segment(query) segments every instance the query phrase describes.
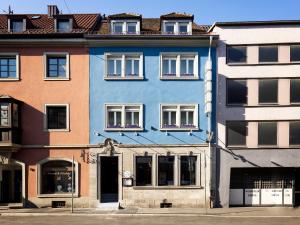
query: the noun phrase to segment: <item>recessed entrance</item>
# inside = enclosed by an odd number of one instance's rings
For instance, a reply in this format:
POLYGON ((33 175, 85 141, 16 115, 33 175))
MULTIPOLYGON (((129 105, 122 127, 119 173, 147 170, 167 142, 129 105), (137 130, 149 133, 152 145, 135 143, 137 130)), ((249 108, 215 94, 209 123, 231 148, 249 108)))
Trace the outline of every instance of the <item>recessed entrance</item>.
POLYGON ((300 171, 298 167, 296 170, 295 168, 295 193, 294 191, 295 195, 295 199, 294 203, 295 207, 299 207, 300 205, 300 171))
POLYGON ((104 157, 100 157, 100 201, 101 203, 118 202, 118 157, 116 156, 112 156, 106 157, 108 156, 102 156, 104 157))
POLYGON ((22 203, 22 170, 21 166, 17 165, 1 165, 0 184, 0 204, 17 203, 22 203))

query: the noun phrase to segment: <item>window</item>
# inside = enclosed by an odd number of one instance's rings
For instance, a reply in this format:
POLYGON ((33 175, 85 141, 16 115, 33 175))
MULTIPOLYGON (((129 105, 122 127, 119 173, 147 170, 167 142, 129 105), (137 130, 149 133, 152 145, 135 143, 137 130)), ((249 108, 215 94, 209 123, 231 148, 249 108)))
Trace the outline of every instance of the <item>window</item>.
POLYGON ((192 23, 193 22, 184 20, 182 21, 176 21, 172 20, 174 21, 164 21, 163 23, 163 27, 162 29, 164 34, 173 35, 173 34, 178 35, 188 35, 192 34, 192 23))
POLYGON ((300 45, 291 45, 290 48, 290 61, 293 62, 299 62, 300 60, 300 45))
POLYGON ((148 186, 152 185, 152 157, 150 156, 137 156, 136 159, 136 186, 148 186))
POLYGON ((190 130, 194 130, 198 129, 198 105, 161 105, 161 129, 169 130, 176 129, 190 130))
POLYGON ((139 26, 140 23, 136 21, 112 21, 111 24, 111 28, 112 34, 139 34, 140 29, 139 26))
POLYGON ((264 63, 273 62, 277 62, 278 60, 278 46, 259 46, 259 62, 264 63))
POLYGON ((292 145, 300 145, 300 121, 290 121, 289 124, 289 144, 292 145))
POLYGON ((15 20, 10 20, 10 31, 15 32, 23 32, 24 25, 23 24, 23 19, 19 19, 15 20))
POLYGON ((57 31, 60 32, 70 32, 71 30, 71 23, 69 19, 61 19, 57 21, 57 31))
POLYGON ((246 63, 247 61, 247 46, 227 46, 227 63, 246 63))
POLYGON ((245 146, 246 144, 247 129, 248 123, 245 121, 231 121, 227 122, 226 130, 227 136, 227 146, 245 146))
POLYGON ((8 127, 10 126, 10 122, 8 121, 10 121, 9 116, 10 115, 9 108, 9 103, 0 103, 0 127, 8 127))
POLYGON ((158 156, 158 185, 161 186, 165 186, 174 185, 174 156, 158 156))
POLYGON ((105 79, 143 79, 143 57, 142 53, 128 53, 124 54, 118 53, 105 53, 106 70, 105 79))
POLYGON ((197 157, 195 156, 181 156, 180 159, 180 185, 196 185, 196 167, 197 157))
POLYGON ((277 144, 277 122, 258 122, 258 145, 264 146, 268 146, 268 145, 272 146, 276 146, 277 144))
POLYGON ((234 105, 247 104, 248 90, 247 85, 247 81, 245 80, 234 80, 228 79, 227 82, 227 104, 230 105, 234 105))
POLYGON ((261 80, 263 79, 259 80, 259 103, 262 104, 276 104, 278 100, 278 80, 273 79, 261 80))
POLYGON ((4 55, 0 55, 0 79, 4 79, 2 80, 9 79, 18 79, 18 55, 16 54, 2 54, 4 55))
POLYGON ((111 130, 139 130, 143 129, 143 121, 142 105, 138 104, 129 104, 127 105, 106 105, 106 129, 111 130))
POLYGON ((171 22, 166 22, 165 25, 165 32, 168 34, 174 34, 175 32, 175 23, 171 22))
POLYGON ((198 54, 196 53, 162 53, 161 56, 161 79, 198 79, 198 54))
POLYGON ((48 80, 54 79, 55 80, 60 79, 65 80, 69 79, 69 54, 67 53, 45 53, 46 66, 45 79, 48 80))
POLYGON ((180 22, 179 25, 179 34, 188 34, 188 23, 186 23, 180 22))
POLYGON ((290 103, 300 103, 300 79, 291 79, 290 82, 290 103))
POLYGON ((67 130, 69 122, 68 121, 68 105, 47 105, 45 106, 46 110, 46 129, 51 130, 67 130))
MULTIPOLYGON (((40 194, 72 194, 72 163, 68 161, 60 160, 56 160, 54 161, 49 161, 41 165, 40 178, 40 194)), ((77 182, 75 174, 76 174, 75 165, 73 171, 74 171, 73 178, 74 176, 73 186, 73 193, 77 192, 76 189, 77 189, 76 184, 77 182)))

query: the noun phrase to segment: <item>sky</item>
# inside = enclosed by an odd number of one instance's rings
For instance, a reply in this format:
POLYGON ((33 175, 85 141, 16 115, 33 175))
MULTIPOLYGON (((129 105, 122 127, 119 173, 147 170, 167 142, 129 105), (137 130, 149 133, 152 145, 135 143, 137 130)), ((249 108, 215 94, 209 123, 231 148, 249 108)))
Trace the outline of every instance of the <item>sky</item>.
POLYGON ((163 14, 166 14, 170 12, 185 12, 190 14, 194 14, 196 23, 209 25, 217 21, 238 21, 261 20, 300 20, 300 0, 0 0, 0 9, 3 14, 3 10, 7 11, 9 4, 14 12, 22 14, 31 13, 47 13, 47 4, 56 4, 63 13, 99 13, 108 15, 116 13, 127 12, 138 13, 143 15, 143 17, 158 17, 163 14))

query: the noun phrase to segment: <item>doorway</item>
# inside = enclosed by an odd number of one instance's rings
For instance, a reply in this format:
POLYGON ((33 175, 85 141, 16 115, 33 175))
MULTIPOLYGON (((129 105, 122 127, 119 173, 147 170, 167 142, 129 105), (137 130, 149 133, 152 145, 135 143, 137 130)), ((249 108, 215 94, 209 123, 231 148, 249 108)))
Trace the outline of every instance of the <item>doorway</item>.
POLYGON ((0 183, 0 203, 4 204, 13 203, 22 203, 22 170, 20 169, 13 169, 15 170, 9 169, 5 169, 3 170, 2 171, 2 180, 0 183))
POLYGON ((119 186, 118 177, 119 179, 118 172, 118 157, 116 156, 102 156, 104 157, 100 157, 100 202, 103 203, 107 203, 118 202, 118 192, 119 186))
POLYGON ((295 207, 299 207, 300 205, 300 171, 297 167, 295 170, 295 183, 294 198, 295 196, 294 205, 295 207))

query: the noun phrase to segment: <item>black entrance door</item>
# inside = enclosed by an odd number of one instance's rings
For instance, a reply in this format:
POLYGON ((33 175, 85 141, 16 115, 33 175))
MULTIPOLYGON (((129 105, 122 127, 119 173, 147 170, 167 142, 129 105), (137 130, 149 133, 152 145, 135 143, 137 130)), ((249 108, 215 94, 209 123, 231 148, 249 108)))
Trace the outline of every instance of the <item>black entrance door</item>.
POLYGON ((297 208, 298 207, 300 206, 300 169, 296 168, 298 169, 295 169, 295 187, 294 185, 295 190, 295 192, 294 190, 295 196, 294 204, 297 208))
POLYGON ((113 156, 111 157, 100 157, 100 174, 101 192, 101 203, 116 202, 118 202, 118 157, 113 156))
POLYGON ((11 186, 11 171, 7 170, 3 170, 2 173, 1 191, 1 199, 0 197, 1 203, 9 203, 11 200, 12 193, 11 192, 12 187, 11 186))

